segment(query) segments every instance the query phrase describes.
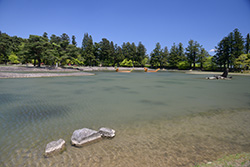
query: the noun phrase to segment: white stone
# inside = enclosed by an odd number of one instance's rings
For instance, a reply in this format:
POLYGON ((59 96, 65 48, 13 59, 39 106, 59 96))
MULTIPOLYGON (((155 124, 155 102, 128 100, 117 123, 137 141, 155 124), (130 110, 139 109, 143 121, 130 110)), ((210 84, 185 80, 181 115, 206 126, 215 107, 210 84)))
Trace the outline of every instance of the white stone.
POLYGON ((80 147, 88 143, 96 141, 102 138, 102 135, 99 133, 97 131, 86 128, 82 128, 84 129, 79 129, 74 131, 72 136, 71 139, 71 144, 74 146, 80 147))
POLYGON ((47 144, 46 147, 45 152, 45 156, 48 157, 57 153, 60 153, 64 151, 65 149, 66 142, 62 139, 60 139, 56 141, 53 141, 47 144))
POLYGON ((111 138, 115 137, 115 130, 109 128, 103 127, 101 128, 100 128, 98 132, 103 135, 102 136, 102 137, 106 137, 111 138))

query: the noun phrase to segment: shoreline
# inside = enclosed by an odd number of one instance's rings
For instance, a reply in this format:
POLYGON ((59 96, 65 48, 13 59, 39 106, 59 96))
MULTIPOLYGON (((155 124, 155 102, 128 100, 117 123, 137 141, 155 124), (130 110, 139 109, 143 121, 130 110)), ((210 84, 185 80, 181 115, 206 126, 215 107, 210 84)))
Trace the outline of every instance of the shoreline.
MULTIPOLYGON (((23 66, 10 65, 4 66, 0 65, 0 78, 29 78, 46 77, 50 77, 71 76, 85 76, 96 75, 93 73, 87 73, 90 72, 101 72, 99 71, 108 72, 115 72, 116 68, 114 67, 83 67, 70 67, 60 68, 62 67, 55 68, 45 67, 23 66)), ((202 71, 178 70, 174 70, 162 69, 158 72, 173 72, 189 74, 200 75, 221 75, 222 73, 223 72, 207 71, 202 71)), ((133 69, 133 71, 138 72, 144 72, 144 68, 142 67, 119 67, 120 70, 129 70, 133 69)), ((250 76, 250 73, 239 73, 229 72, 229 74, 227 75, 234 76, 250 76)))
POLYGON ((4 72, 0 72, 0 79, 15 78, 33 78, 50 77, 56 77, 73 76, 91 76, 96 74, 90 73, 81 72, 75 73, 14 73, 4 72))

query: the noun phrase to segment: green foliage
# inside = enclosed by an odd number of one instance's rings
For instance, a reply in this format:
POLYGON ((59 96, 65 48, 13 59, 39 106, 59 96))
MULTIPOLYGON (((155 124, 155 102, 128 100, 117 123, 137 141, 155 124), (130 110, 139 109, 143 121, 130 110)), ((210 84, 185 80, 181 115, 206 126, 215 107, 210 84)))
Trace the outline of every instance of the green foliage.
POLYGON ((10 56, 9 54, 9 62, 12 64, 19 64, 20 62, 18 59, 17 55, 12 52, 10 56))
POLYGON ((186 49, 187 61, 189 62, 190 66, 190 68, 192 68, 192 64, 194 69, 197 67, 195 66, 196 64, 199 52, 200 45, 199 44, 197 41, 190 40, 188 43, 188 45, 186 49))
POLYGON ((187 61, 190 68, 200 67, 201 69, 210 70, 216 69, 219 67, 248 68, 248 62, 249 58, 242 56, 243 53, 249 53, 250 41, 249 33, 244 40, 238 29, 236 29, 218 43, 218 44, 215 56, 210 57, 207 51, 196 41, 190 40, 184 55, 184 49, 182 43, 175 45, 174 43, 169 52, 167 46, 162 49, 160 43, 157 43, 155 49, 150 53, 150 59, 146 53, 147 49, 140 41, 136 47, 136 43, 124 42, 121 46, 117 46, 114 42, 104 38, 98 43, 93 41, 92 36, 86 33, 84 35, 81 48, 77 47, 76 39, 73 34, 71 44, 69 36, 65 33, 59 36, 52 34, 49 39, 46 31, 42 36, 34 35, 30 35, 28 39, 23 39, 16 36, 11 37, 5 33, 0 32, 0 63, 28 63, 32 62, 39 67, 42 62, 46 65, 54 65, 57 63, 64 65, 70 62, 71 64, 95 66, 97 65, 110 66, 147 66, 170 68, 187 69, 187 61))
POLYGON ((199 64, 201 69, 203 69, 203 65, 206 61, 209 56, 209 54, 205 49, 200 46, 199 54, 197 56, 197 61, 199 64))
POLYGON ((245 70, 248 68, 249 68, 250 64, 250 54, 243 54, 241 55, 236 59, 235 64, 237 67, 237 68, 245 70))
MULTIPOLYGON (((216 54, 216 62, 221 68, 223 65, 224 69, 225 67, 229 68, 231 66, 236 66, 235 61, 240 55, 244 53, 244 41, 242 36, 238 29, 235 29, 233 32, 229 33, 229 35, 225 37, 221 40, 216 48, 217 49, 216 54)), ((247 49, 247 45, 245 49, 246 51, 247 49)))
POLYGON ((5 33, 0 33, 0 60, 4 62, 6 65, 8 61, 8 55, 11 53, 12 47, 11 37, 5 33))
POLYGON ((188 61, 182 61, 177 63, 179 64, 177 66, 179 70, 187 70, 189 68, 189 64, 188 61))
POLYGON ((203 65, 204 70, 211 71, 211 70, 215 70, 217 66, 216 67, 216 63, 213 61, 213 57, 211 56, 209 56, 206 60, 203 65))
POLYGON ((161 64, 161 57, 163 53, 163 49, 162 51, 161 46, 159 42, 156 44, 156 45, 155 49, 152 51, 150 57, 151 55, 151 59, 150 62, 151 66, 156 67, 156 68, 160 66, 161 64))
POLYGON ((141 61, 141 65, 144 67, 148 61, 148 57, 146 57, 141 61))
POLYGON ((130 60, 124 59, 120 64, 121 67, 133 67, 133 63, 132 60, 130 60))

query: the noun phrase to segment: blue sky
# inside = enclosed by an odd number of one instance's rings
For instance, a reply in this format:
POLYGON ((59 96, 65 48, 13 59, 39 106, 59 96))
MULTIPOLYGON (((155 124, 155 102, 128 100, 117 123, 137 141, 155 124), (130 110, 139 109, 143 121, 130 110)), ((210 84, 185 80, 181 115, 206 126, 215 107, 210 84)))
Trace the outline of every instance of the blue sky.
POLYGON ((214 48, 220 40, 231 32, 237 27, 245 38, 250 31, 250 0, 155 0, 68 0, 0 0, 0 30, 12 36, 16 35, 24 38, 28 38, 30 34, 41 35, 46 31, 50 36, 54 34, 59 36, 63 33, 67 33, 70 37, 75 34, 78 46, 81 46, 82 40, 84 33, 89 33, 93 38, 94 42, 100 42, 103 37, 121 46, 123 42, 135 42, 136 46, 141 41, 147 49, 148 55, 154 49, 157 42, 160 42, 162 48, 166 46, 170 49, 174 42, 177 44, 181 41, 186 47, 190 39, 197 41, 208 51, 214 48))

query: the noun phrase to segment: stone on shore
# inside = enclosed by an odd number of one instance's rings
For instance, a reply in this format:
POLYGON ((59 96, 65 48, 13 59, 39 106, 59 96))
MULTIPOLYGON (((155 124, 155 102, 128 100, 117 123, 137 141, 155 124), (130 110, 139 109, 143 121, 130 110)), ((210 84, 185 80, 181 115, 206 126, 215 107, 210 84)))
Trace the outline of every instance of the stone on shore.
POLYGON ((93 142, 101 139, 102 137, 103 136, 99 133, 97 131, 86 128, 82 128, 84 129, 79 129, 74 131, 72 136, 71 139, 71 143, 73 146, 80 147, 91 142, 93 142))
POLYGON ((99 132, 102 136, 103 137, 111 138, 115 137, 115 130, 109 128, 103 127, 99 129, 98 134, 99 132))
POLYGON ((45 157, 48 157, 56 154, 61 153, 66 149, 66 142, 62 139, 60 139, 56 141, 53 141, 49 143, 46 145, 45 154, 44 153, 45 157))

